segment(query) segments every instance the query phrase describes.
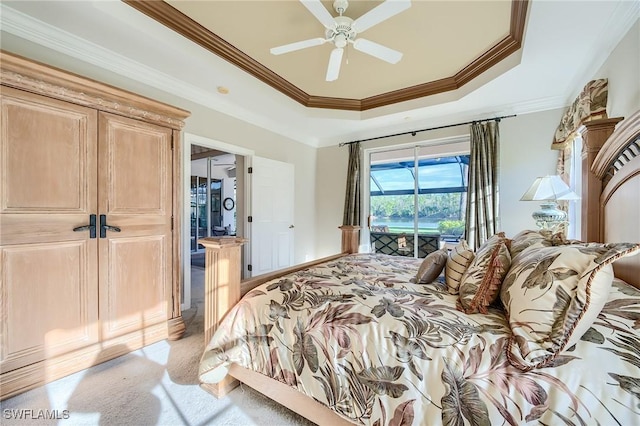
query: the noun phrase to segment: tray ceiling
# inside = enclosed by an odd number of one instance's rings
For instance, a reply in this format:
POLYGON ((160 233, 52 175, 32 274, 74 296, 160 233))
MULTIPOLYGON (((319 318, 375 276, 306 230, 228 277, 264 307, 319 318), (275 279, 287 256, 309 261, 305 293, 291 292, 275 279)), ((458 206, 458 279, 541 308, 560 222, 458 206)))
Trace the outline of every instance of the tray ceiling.
MULTIPOLYGON (((521 48, 527 12, 527 1, 414 1, 409 9, 369 29, 359 36, 402 52, 404 57, 398 64, 392 65, 351 48, 347 48, 338 80, 326 83, 325 74, 332 47, 329 43, 277 56, 269 54, 270 47, 323 36, 325 27, 298 1, 206 1, 172 0, 148 2, 133 0, 125 0, 126 3, 230 62, 305 106, 361 111, 458 89, 521 48)), ((382 1, 351 1, 345 15, 355 19, 382 3, 382 1)), ((322 1, 332 16, 336 15, 331 1, 322 1)))
MULTIPOLYGON (((280 60, 293 61, 299 52, 273 57, 266 53, 272 47, 304 39, 305 33, 292 27, 282 31, 272 20, 283 16, 282 9, 300 9, 295 13, 315 32, 323 28, 298 1, 225 1, 203 0, 196 2, 218 6, 247 8, 245 15, 226 12, 224 22, 249 40, 264 44, 263 61, 278 61, 277 65, 260 62, 214 32, 205 28, 168 3, 153 0, 144 3, 150 10, 144 13, 127 2, 95 0, 73 1, 21 1, 1 0, 0 5, 0 48, 82 75, 91 75, 109 84, 189 109, 204 107, 221 113, 212 125, 228 128, 243 123, 310 146, 323 147, 344 142, 498 116, 520 115, 566 107, 593 76, 606 77, 611 70, 599 71, 616 47, 637 23, 640 7, 638 1, 616 0, 535 1, 485 0, 413 0, 411 8, 389 19, 389 25, 417 12, 419 6, 443 3, 459 4, 462 18, 477 4, 507 4, 509 12, 508 36, 452 76, 423 82, 413 86, 370 88, 377 84, 402 83, 405 75, 399 72, 386 79, 375 66, 390 67, 377 59, 352 81, 348 80, 349 72, 368 56, 351 50, 339 79, 331 84, 323 82, 328 59, 323 45, 310 48, 304 54, 318 54, 318 68, 301 61, 294 67, 275 72, 280 60), (312 83, 296 82, 287 73, 301 72, 312 83), (276 18, 265 16, 272 11, 259 8, 263 4, 272 4, 276 18), (273 37, 278 32, 282 38, 262 43, 262 37, 273 37), (260 33, 255 26, 272 23, 260 33), (335 84, 347 87, 334 93, 335 84), (254 24, 257 14, 264 17, 254 24), (507 52, 520 45, 512 54, 507 52)), ((422 44, 410 43, 398 48, 392 37, 380 40, 372 27, 363 34, 368 39, 402 51, 406 55, 393 69, 403 65, 412 46, 445 48, 448 42, 459 37, 438 35, 422 44)), ((373 6, 378 1, 352 3, 346 14, 357 18, 359 4, 373 6)), ((430 56, 425 63, 425 74, 443 61, 430 56)))

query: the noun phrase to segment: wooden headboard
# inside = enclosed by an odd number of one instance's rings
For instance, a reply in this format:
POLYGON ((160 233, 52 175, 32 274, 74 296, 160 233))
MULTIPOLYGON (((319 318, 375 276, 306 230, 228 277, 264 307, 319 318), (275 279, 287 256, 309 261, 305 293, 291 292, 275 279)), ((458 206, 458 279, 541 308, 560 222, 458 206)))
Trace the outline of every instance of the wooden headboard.
MULTIPOLYGON (((589 171, 599 181, 587 188, 589 198, 598 195, 598 218, 597 237, 588 239, 603 242, 631 242, 640 243, 640 110, 619 123, 595 156, 589 171)), ((613 264, 616 276, 635 286, 640 288, 640 255, 621 259, 613 264)))

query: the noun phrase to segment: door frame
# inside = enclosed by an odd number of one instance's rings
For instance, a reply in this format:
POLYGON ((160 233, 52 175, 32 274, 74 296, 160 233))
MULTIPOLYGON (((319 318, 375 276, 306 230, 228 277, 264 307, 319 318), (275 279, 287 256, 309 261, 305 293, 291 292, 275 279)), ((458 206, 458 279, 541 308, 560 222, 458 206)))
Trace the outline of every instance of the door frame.
MULTIPOLYGON (((191 309, 191 260, 190 237, 190 196, 191 158, 191 146, 196 145, 218 150, 245 157, 245 165, 250 163, 250 158, 254 155, 254 151, 209 138, 185 132, 183 134, 183 147, 181 156, 182 160, 182 194, 181 227, 182 231, 181 246, 181 251, 183 260, 181 273, 183 285, 182 293, 181 310, 191 309)), ((249 204, 250 196, 249 178, 245 167, 242 172, 244 175, 244 193, 242 201, 245 207, 245 213, 249 204)), ((243 220, 243 230, 248 230, 247 214, 244 214, 242 218, 237 217, 237 220, 243 220)))
MULTIPOLYGON (((433 139, 425 139, 420 141, 400 144, 394 144, 362 149, 361 160, 362 167, 361 186, 362 187, 361 198, 362 203, 361 210, 361 223, 368 224, 370 209, 370 176, 371 154, 381 152, 415 148, 436 148, 457 144, 470 146, 470 138, 468 134, 464 134, 433 139)), ((360 252, 371 252, 370 233, 369 226, 362 226, 360 234, 360 252)), ((449 152, 445 151, 439 154, 446 156, 456 155, 457 152, 466 152, 466 149, 461 150, 456 147, 449 152)))

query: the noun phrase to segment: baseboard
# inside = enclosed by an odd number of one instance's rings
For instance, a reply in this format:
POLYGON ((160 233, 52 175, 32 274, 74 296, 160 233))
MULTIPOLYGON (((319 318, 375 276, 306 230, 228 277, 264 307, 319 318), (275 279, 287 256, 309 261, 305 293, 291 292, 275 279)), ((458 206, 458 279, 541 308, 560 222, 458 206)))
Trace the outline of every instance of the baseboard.
POLYGON ((126 354, 153 343, 167 339, 168 335, 167 322, 150 326, 145 329, 123 335, 79 349, 75 351, 0 374, 0 400, 3 400, 77 372, 109 360, 126 354))

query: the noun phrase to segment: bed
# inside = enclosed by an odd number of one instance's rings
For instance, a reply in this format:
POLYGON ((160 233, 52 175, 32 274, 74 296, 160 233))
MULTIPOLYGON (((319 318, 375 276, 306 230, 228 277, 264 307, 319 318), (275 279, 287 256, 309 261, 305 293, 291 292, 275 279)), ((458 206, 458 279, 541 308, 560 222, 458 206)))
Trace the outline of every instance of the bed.
MULTIPOLYGON (((233 249, 243 242, 217 239, 207 248, 212 290, 207 292, 211 328, 206 332, 207 345, 200 364, 200 380, 207 386, 229 388, 236 378, 318 424, 412 425, 427 424, 640 424, 640 255, 640 199, 640 112, 619 123, 612 134, 592 133, 605 142, 586 167, 595 179, 584 179, 583 197, 595 202, 597 221, 589 208, 585 243, 534 230, 525 230, 515 235, 496 234, 474 253, 458 243, 452 253, 434 253, 424 260, 377 254, 346 253, 246 282, 245 294, 229 311, 220 304, 220 296, 235 302, 242 293, 235 271, 233 249), (463 264, 459 277, 454 273, 463 264)), ((348 250, 356 229, 344 229, 343 252, 348 250)))

